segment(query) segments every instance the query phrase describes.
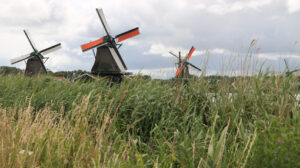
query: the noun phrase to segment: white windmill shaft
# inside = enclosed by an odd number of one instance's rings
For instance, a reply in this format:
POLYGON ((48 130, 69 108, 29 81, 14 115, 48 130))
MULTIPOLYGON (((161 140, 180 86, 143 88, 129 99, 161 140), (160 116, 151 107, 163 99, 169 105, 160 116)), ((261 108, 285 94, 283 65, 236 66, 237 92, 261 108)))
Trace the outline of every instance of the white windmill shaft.
POLYGON ((113 58, 115 61, 118 67, 122 73, 126 71, 126 68, 122 62, 122 60, 121 60, 119 55, 117 53, 114 48, 110 47, 108 47, 110 51, 112 56, 113 56, 113 58))
POLYGON ((100 19, 105 30, 108 36, 110 36, 111 33, 109 28, 105 17, 102 9, 101 8, 97 8, 96 10, 100 19))
POLYGON ((191 63, 187 62, 186 63, 192 67, 197 70, 202 71, 201 69, 191 63))
POLYGON ((33 56, 30 54, 32 53, 28 54, 27 54, 17 58, 13 59, 10 60, 11 64, 14 64, 25 60, 33 56))
POLYGON ((39 53, 44 54, 42 55, 46 55, 57 50, 61 49, 62 48, 60 43, 55 45, 54 45, 45 49, 40 51, 39 53))
POLYGON ((34 43, 28 30, 24 30, 24 32, 30 44, 34 51, 37 51, 36 45, 34 43))
POLYGON ((178 56, 172 52, 169 52, 169 53, 177 58, 179 58, 179 56, 178 56))

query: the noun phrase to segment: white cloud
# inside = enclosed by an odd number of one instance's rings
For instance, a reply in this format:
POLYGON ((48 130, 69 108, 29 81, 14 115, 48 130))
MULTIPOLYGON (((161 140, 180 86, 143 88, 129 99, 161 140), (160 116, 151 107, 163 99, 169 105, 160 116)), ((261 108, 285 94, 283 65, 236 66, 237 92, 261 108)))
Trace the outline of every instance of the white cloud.
POLYGON ((229 2, 225 0, 224 1, 220 1, 212 5, 207 6, 207 10, 210 12, 221 15, 229 13, 236 12, 246 9, 257 9, 266 5, 270 4, 273 1, 271 0, 251 0, 243 1, 229 2))
POLYGON ((82 50, 79 48, 75 48, 71 50, 72 53, 78 55, 82 54, 82 50))
POLYGON ((164 57, 172 57, 169 52, 176 52, 176 53, 180 51, 184 53, 188 52, 187 51, 187 50, 180 47, 165 46, 164 44, 160 43, 157 44, 153 44, 151 45, 149 50, 143 53, 146 55, 151 54, 156 55, 160 55, 164 57))
POLYGON ((45 66, 53 71, 63 70, 68 69, 73 66, 77 64, 77 65, 81 64, 85 64, 78 59, 62 53, 53 53, 46 56, 50 58, 49 59, 46 63, 45 66))
POLYGON ((39 22, 40 21, 47 19, 51 16, 51 6, 49 6, 50 3, 46 1, 40 1, 28 0, 24 1, 12 0, 3 0, 0 4, 1 9, 0 14, 0 18, 2 19, 6 19, 8 23, 9 22, 20 23, 25 23, 29 21, 39 22), (10 18, 14 18, 14 20, 10 20, 10 18))
POLYGON ((207 50, 210 54, 216 54, 229 55, 233 54, 233 51, 227 50, 229 49, 219 48, 215 48, 207 50))
POLYGON ((300 55, 292 54, 287 54, 271 53, 260 53, 262 54, 258 54, 257 56, 259 59, 270 60, 277 60, 287 58, 293 58, 300 59, 300 55))
POLYGON ((137 74, 148 75, 152 77, 153 79, 157 79, 160 78, 165 79, 172 78, 174 75, 176 71, 175 67, 173 68, 168 68, 152 69, 144 69, 130 70, 130 72, 134 73, 132 74, 137 74))
MULTIPOLYGON (((187 54, 188 53, 190 49, 184 49, 183 47, 167 46, 161 43, 157 43, 159 44, 153 44, 151 45, 149 50, 143 53, 146 55, 150 54, 163 56, 164 57, 174 57, 168 52, 172 52, 176 54, 180 51, 182 54, 183 55, 187 54)), ((223 48, 214 48, 206 50, 200 50, 196 48, 195 52, 194 52, 193 56, 197 56, 213 54, 229 55, 233 53, 233 52, 227 49, 223 48)))
POLYGON ((139 40, 133 39, 129 39, 131 40, 126 41, 126 46, 137 46, 141 44, 139 40))
POLYGON ((300 10, 300 1, 298 0, 287 0, 288 12, 290 13, 294 13, 300 10))
POLYGON ((196 10, 202 10, 206 8, 207 6, 205 4, 199 3, 200 4, 193 5, 193 9, 196 10))
MULTIPOLYGON (((273 63, 283 56, 296 60, 296 56, 300 51, 299 47, 292 51, 295 55, 284 55, 279 53, 289 53, 292 47, 291 43, 296 40, 300 41, 298 29, 299 24, 296 18, 299 18, 300 0, 294 0, 167 0, 118 0, 114 1, 108 0, 89 0, 84 3, 80 0, 0 0, 0 20, 1 24, 0 31, 0 65, 9 65, 9 59, 14 58, 32 51, 22 31, 24 28, 29 29, 38 48, 42 49, 58 42, 63 43, 63 49, 52 54, 47 64, 48 68, 59 70, 70 70, 81 68, 88 70, 92 67, 94 59, 91 52, 82 53, 80 45, 99 38, 105 34, 95 10, 96 7, 102 7, 110 27, 114 35, 138 26, 140 27, 141 35, 137 37, 124 42, 121 53, 124 54, 124 60, 133 70, 142 67, 152 68, 163 67, 170 67, 174 64, 167 57, 171 57, 169 50, 177 53, 181 51, 184 56, 193 44, 197 48, 192 58, 194 62, 202 62, 202 57, 195 57, 211 55, 212 59, 209 63, 210 71, 219 70, 220 56, 239 55, 231 49, 238 49, 242 56, 247 51, 249 42, 254 38, 261 39, 260 44, 263 53, 256 56, 261 61, 266 60, 273 63), (287 10, 294 15, 287 15, 287 10), (140 54, 144 54, 141 59, 140 54), (238 46, 247 46, 241 48, 238 46)), ((21 62, 17 67, 24 67, 21 62)))

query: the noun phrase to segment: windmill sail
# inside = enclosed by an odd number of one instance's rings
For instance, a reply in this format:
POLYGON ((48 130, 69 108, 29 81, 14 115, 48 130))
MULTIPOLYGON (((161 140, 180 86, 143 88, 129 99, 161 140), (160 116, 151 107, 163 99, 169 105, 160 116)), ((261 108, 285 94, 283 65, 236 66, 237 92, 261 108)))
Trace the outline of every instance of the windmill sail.
POLYGON ((195 49, 196 48, 192 47, 189 52, 188 57, 188 61, 190 59, 195 50, 195 49))
POLYGON ((109 28, 105 17, 102 9, 97 8, 96 10, 101 21, 106 33, 107 33, 108 36, 110 36, 111 32, 110 34, 110 29, 109 28))
POLYGON ((181 64, 178 68, 176 72, 176 76, 177 76, 181 73, 183 66, 183 64, 181 64))
POLYGON ((179 56, 178 56, 172 52, 169 52, 169 53, 177 58, 179 58, 179 56))
POLYGON ((286 67, 286 71, 287 69, 286 74, 286 76, 288 76, 300 70, 300 69, 296 69, 292 71, 290 71, 288 64, 286 59, 284 59, 284 60, 286 67))
POLYGON ((284 59, 285 64, 288 71, 289 71, 289 69, 288 64, 286 59, 284 59))
POLYGON ((28 30, 24 30, 24 32, 30 44, 34 51, 38 50, 37 49, 34 43, 28 30))
POLYGON ((10 60, 11 64, 14 64, 25 60, 33 56, 31 54, 27 54, 25 55, 24 55, 20 57, 13 59, 10 60))
POLYGON ((81 48, 83 52, 87 51, 91 49, 97 48, 103 46, 107 44, 104 39, 106 38, 103 37, 99 39, 89 43, 82 45, 81 44, 81 48))
POLYGON ((202 71, 201 69, 194 65, 188 62, 186 63, 197 70, 202 71))
POLYGON ((128 69, 127 68, 123 60, 118 51, 115 47, 109 47, 110 52, 117 64, 121 72, 126 72, 124 71, 128 69))
POLYGON ((115 37, 117 40, 118 38, 118 42, 124 41, 125 40, 131 38, 140 34, 138 26, 137 28, 135 28, 126 32, 120 34, 115 37))
POLYGON ((54 45, 45 49, 40 51, 39 53, 44 54, 42 55, 46 55, 57 50, 61 49, 62 48, 60 43, 55 45, 54 45))

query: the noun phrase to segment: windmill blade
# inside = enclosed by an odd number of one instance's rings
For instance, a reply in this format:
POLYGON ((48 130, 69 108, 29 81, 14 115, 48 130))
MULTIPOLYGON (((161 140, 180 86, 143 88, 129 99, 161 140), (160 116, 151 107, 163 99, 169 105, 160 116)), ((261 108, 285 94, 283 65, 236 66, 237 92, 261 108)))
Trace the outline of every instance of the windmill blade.
POLYGON ((115 47, 109 47, 109 50, 112 56, 115 61, 121 72, 125 72, 127 69, 127 68, 123 60, 118 51, 115 47))
POLYGON ((295 69, 297 70, 294 70, 288 73, 290 73, 291 74, 295 72, 299 71, 299 69, 295 69))
POLYGON ((189 52, 185 57, 182 62, 184 63, 191 58, 192 54, 194 53, 195 49, 196 48, 192 47, 189 52))
POLYGON ((192 47, 189 52, 188 57, 188 61, 190 59, 195 50, 195 49, 192 45, 192 47))
POLYGON ((178 68, 176 73, 176 77, 177 76, 181 73, 183 65, 182 63, 179 68, 178 66, 178 68))
POLYGON ((107 43, 104 37, 101 38, 95 41, 82 45, 81 46, 82 51, 84 52, 94 48, 103 46, 107 44, 107 43))
POLYGON ((29 54, 27 54, 17 58, 13 59, 10 60, 11 64, 14 64, 20 62, 29 58, 32 57, 31 53, 29 54))
POLYGON ((41 59, 45 57, 41 54, 40 53, 41 57, 39 55, 35 55, 39 60, 40 61, 45 72, 47 73, 47 71, 43 61, 43 60, 41 59))
POLYGON ((200 71, 203 71, 201 69, 194 65, 188 62, 186 62, 187 64, 196 69, 200 71))
POLYGON ((130 38, 131 38, 140 34, 139 29, 138 27, 137 27, 133 29, 120 34, 115 37, 115 40, 117 37, 118 41, 119 42, 123 41, 130 38))
POLYGON ((169 53, 177 58, 179 58, 179 56, 178 56, 172 52, 169 52, 169 53))
POLYGON ((286 59, 284 59, 285 64, 288 71, 289 71, 289 69, 288 64, 286 59))
POLYGON ((294 69, 296 70, 285 72, 289 75, 292 74, 300 70, 300 69, 294 69))
POLYGON ((106 21, 106 18, 105 17, 102 9, 97 8, 96 10, 100 19, 105 30, 108 36, 110 36, 110 30, 106 21))
POLYGON ((92 50, 93 54, 96 59, 96 54, 93 48, 92 50))
POLYGON ((54 45, 45 49, 40 51, 39 53, 44 54, 42 55, 46 55, 57 50, 61 49, 62 47, 61 48, 61 43, 54 45))
POLYGON ((30 44, 34 51, 36 51, 37 50, 35 45, 32 40, 31 36, 28 30, 24 30, 24 32, 30 44))

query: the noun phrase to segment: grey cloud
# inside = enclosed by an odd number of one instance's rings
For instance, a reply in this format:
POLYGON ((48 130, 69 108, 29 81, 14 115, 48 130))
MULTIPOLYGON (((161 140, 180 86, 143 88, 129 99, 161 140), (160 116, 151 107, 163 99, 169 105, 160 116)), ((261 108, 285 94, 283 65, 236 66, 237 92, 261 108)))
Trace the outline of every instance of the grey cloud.
MULTIPOLYGON (((60 42, 65 42, 69 50, 63 50, 58 53, 77 60, 69 65, 62 66, 54 63, 48 65, 53 69, 64 70, 83 69, 88 71, 92 67, 93 57, 91 52, 85 53, 72 52, 71 50, 80 49, 80 45, 99 38, 104 35, 104 31, 95 10, 96 7, 103 7, 109 25, 115 35, 123 32, 134 27, 139 26, 141 31, 141 35, 134 38, 135 44, 129 45, 130 41, 125 41, 123 46, 120 50, 129 69, 157 69, 170 68, 174 67, 174 62, 172 58, 167 58, 157 54, 143 54, 150 50, 152 45, 160 43, 166 46, 170 46, 187 49, 194 45, 198 51, 217 48, 231 50, 241 55, 245 55, 252 39, 258 39, 257 47, 261 48, 260 53, 293 54, 300 55, 300 49, 299 45, 294 45, 294 41, 300 41, 300 33, 299 35, 300 24, 298 20, 300 12, 289 13, 286 0, 275 0, 271 1, 265 0, 260 1, 256 0, 249 1, 229 0, 217 0, 213 1, 209 0, 193 0, 183 1, 179 0, 165 1, 154 0, 150 1, 139 0, 135 1, 103 1, 100 3, 96 0, 91 0, 84 3, 78 0, 74 1, 53 1, 41 1, 40 3, 46 11, 37 11, 38 17, 28 13, 29 7, 21 4, 18 8, 21 14, 17 15, 9 13, 14 13, 13 3, 10 3, 11 7, 6 6, 5 8, 8 13, 0 16, 0 20, 3 25, 1 29, 6 29, 8 33, 15 33, 23 27, 28 27, 34 31, 39 40, 54 40, 60 42), (216 6, 225 11, 221 14, 211 10, 211 6, 216 6), (232 4, 237 6, 235 10, 230 8, 232 4)), ((207 65, 209 71, 214 72, 222 71, 222 64, 226 64, 221 60, 226 60, 229 56, 225 54, 212 54, 207 65)), ((264 65, 274 67, 278 65, 283 66, 282 59, 265 60, 264 65)), ((200 56, 193 56, 191 61, 196 65, 201 66, 204 58, 200 56)), ((7 61, 3 61, 14 56, 7 56, 0 59, 2 65, 7 65, 7 61)), ((298 58, 288 58, 290 62, 299 64, 300 62, 298 58)), ((0 51, 0 55, 9 53, 11 51, 0 51)), ((16 49, 16 52, 24 53, 24 49, 16 49)), ((6 1, 0 2, 0 6, 4 6, 6 1)), ((238 68, 240 64, 236 63, 233 68, 238 68)), ((260 59, 258 63, 262 64, 264 60, 260 59)), ((282 68, 277 68, 277 72, 283 70, 282 68)), ((33 3, 33 0, 29 0, 28 3, 33 3)), ((27 45, 24 39, 24 45, 27 45)))

